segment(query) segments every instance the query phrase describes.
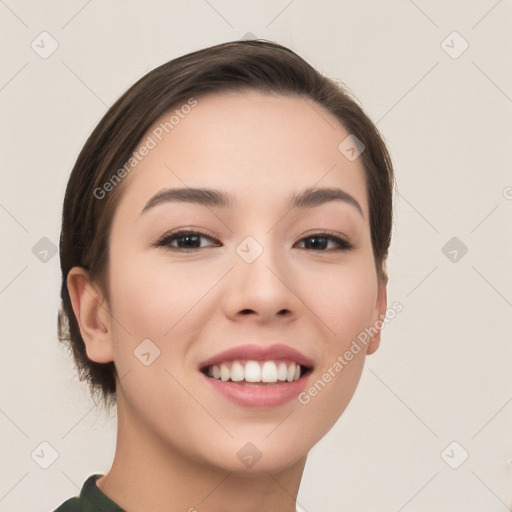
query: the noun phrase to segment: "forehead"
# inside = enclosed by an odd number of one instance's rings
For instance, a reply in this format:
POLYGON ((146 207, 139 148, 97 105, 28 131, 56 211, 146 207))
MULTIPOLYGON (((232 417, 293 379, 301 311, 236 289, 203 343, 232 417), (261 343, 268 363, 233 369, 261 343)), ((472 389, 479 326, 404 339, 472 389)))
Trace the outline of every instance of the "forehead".
POLYGON ((340 187, 357 199, 366 215, 367 211, 364 170, 361 158, 351 161, 340 151, 339 146, 350 135, 342 124, 320 105, 311 100, 293 95, 278 95, 249 90, 215 93, 195 97, 195 106, 185 108, 187 101, 177 105, 155 122, 145 135, 137 151, 145 145, 150 147, 125 181, 122 201, 140 210, 149 197, 165 187, 202 187, 222 189, 246 202, 258 197, 260 202, 271 201, 309 187, 340 187))

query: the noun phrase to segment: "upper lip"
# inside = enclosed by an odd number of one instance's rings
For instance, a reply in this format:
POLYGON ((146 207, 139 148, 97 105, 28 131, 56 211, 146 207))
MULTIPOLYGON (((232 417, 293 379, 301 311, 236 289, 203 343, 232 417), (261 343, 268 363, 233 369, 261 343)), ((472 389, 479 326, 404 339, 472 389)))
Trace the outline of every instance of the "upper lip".
POLYGON ((206 360, 202 361, 199 365, 200 370, 226 361, 238 360, 253 360, 258 361, 282 359, 286 359, 291 360, 301 365, 311 368, 313 364, 312 360, 296 349, 283 344, 275 344, 268 346, 263 346, 255 344, 247 344, 231 348, 215 355, 206 360))

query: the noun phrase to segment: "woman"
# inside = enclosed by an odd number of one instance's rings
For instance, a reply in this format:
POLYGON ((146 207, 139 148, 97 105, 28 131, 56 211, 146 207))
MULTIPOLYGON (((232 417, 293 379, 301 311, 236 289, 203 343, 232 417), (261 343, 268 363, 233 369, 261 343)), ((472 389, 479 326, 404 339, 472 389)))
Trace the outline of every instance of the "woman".
POLYGON ((79 496, 64 502, 56 511, 90 510, 111 511, 296 511, 297 495, 309 450, 329 431, 350 402, 359 380, 366 355, 376 351, 387 309, 385 264, 391 237, 393 172, 386 146, 373 123, 341 87, 318 72, 292 51, 270 41, 234 41, 200 50, 168 62, 144 76, 113 105, 90 136, 76 162, 66 190, 60 247, 62 282, 59 336, 71 346, 80 375, 108 407, 117 406, 118 428, 116 452, 110 472, 89 476, 79 496))

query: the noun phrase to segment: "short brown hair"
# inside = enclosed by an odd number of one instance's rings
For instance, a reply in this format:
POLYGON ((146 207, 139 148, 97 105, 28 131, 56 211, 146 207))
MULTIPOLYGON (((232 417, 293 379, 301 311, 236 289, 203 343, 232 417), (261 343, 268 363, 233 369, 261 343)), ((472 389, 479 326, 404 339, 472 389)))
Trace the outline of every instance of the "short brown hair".
POLYGON ((346 87, 323 75, 290 49, 273 42, 262 40, 240 40, 221 44, 193 52, 170 61, 149 72, 128 89, 110 108, 88 138, 74 165, 65 191, 60 242, 60 258, 62 275, 61 294, 62 303, 58 318, 58 338, 71 348, 80 379, 88 381, 93 399, 98 392, 108 408, 116 403, 116 370, 113 362, 97 363, 88 359, 78 323, 73 311, 67 286, 67 277, 71 268, 77 266, 84 268, 89 272, 90 279, 100 285, 108 301, 109 294, 106 277, 110 232, 113 215, 124 187, 120 183, 103 199, 98 199, 94 192, 128 161, 143 137, 154 122, 176 105, 192 97, 223 91, 252 89, 268 93, 300 96, 320 104, 339 121, 351 135, 355 135, 366 147, 361 155, 364 168, 370 216, 371 241, 378 278, 387 283, 385 264, 391 239, 392 221, 392 196, 394 176, 391 160, 383 140, 376 127, 347 91, 346 87))

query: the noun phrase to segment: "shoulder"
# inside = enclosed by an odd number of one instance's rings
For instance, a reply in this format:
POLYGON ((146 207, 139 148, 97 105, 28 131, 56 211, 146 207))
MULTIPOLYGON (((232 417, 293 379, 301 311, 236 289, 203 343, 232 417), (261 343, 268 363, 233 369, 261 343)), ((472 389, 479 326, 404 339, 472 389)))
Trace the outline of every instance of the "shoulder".
POLYGON ((120 507, 102 492, 96 484, 96 480, 103 475, 99 474, 93 474, 88 477, 84 483, 79 495, 80 496, 72 497, 64 502, 56 509, 52 512, 125 512, 120 507))
POLYGON ((81 512, 81 510, 80 501, 78 497, 74 497, 67 500, 63 503, 56 509, 55 508, 54 512, 81 512))

